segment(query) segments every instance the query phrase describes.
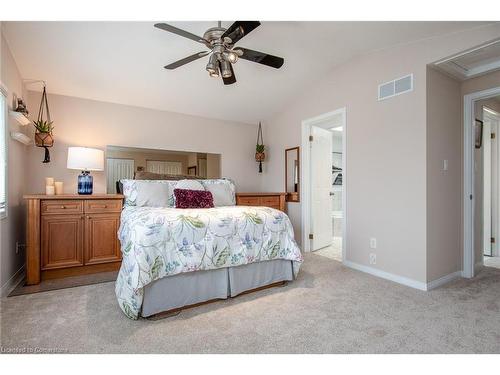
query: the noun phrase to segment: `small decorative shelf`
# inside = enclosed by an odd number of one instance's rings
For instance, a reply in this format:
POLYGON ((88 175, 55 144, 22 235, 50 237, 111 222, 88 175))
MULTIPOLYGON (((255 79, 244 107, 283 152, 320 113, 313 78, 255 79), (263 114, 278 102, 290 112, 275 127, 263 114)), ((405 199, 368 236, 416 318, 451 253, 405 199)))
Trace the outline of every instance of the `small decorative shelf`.
POLYGON ((31 122, 23 113, 10 110, 9 113, 11 117, 17 121, 20 125, 25 126, 31 123, 31 122))
POLYGON ((22 143, 26 145, 28 145, 32 144, 32 142, 31 138, 20 132, 11 132, 10 134, 12 139, 13 139, 22 143))

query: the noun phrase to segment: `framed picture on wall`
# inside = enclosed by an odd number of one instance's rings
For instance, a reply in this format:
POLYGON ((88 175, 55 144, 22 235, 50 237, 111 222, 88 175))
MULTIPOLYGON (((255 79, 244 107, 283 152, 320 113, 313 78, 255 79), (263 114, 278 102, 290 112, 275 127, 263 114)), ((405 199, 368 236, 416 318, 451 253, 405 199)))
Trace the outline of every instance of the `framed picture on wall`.
POLYGON ((483 121, 479 120, 480 119, 475 119, 475 148, 478 149, 482 147, 483 129, 483 121))

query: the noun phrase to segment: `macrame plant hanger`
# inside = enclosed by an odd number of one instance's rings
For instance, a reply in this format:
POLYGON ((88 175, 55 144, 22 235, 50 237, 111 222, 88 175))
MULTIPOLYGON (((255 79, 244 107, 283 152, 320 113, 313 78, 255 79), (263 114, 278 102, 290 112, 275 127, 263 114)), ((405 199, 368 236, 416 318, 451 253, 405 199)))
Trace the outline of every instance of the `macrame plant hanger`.
POLYGON ((257 139, 256 146, 257 144, 257 151, 255 156, 256 160, 259 164, 259 173, 262 173, 262 163, 265 159, 264 147, 262 129, 261 122, 259 122, 258 134, 257 139), (262 151, 258 150, 259 146, 262 146, 262 151))
MULTIPOLYGON (((38 147, 42 147, 45 149, 45 153, 43 163, 50 163, 50 153, 48 148, 53 146, 53 138, 51 133, 40 133, 38 132, 35 134, 36 144, 38 147)), ((50 123, 51 121, 50 113, 48 103, 45 84, 44 82, 42 96, 37 119, 37 123, 43 120, 44 110, 46 111, 47 122, 50 123)))

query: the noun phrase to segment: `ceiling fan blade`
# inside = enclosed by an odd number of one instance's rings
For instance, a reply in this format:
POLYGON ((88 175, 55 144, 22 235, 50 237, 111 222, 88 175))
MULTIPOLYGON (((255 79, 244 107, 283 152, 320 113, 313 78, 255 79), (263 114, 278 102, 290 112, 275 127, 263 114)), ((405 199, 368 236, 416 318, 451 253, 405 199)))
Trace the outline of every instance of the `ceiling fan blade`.
POLYGON ((248 49, 241 47, 234 47, 234 51, 240 50, 244 53, 240 56, 240 58, 272 67, 278 69, 282 66, 284 62, 283 58, 271 55, 261 52, 248 49))
POLYGON ((228 37, 232 40, 231 44, 234 44, 246 35, 248 34, 256 28, 262 24, 258 21, 236 21, 229 27, 221 37, 221 38, 228 37))
MULTIPOLYGON (((221 76, 223 80, 224 84, 225 85, 230 85, 236 83, 236 79, 232 65, 233 64, 229 64, 231 72, 232 73, 230 77, 226 78, 222 77, 222 73, 221 76)), ((222 72, 222 69, 219 70, 222 72)), ((219 64, 220 66, 220 63, 219 64)))
POLYGON ((186 31, 165 23, 158 23, 154 25, 157 28, 176 34, 203 44, 210 46, 210 43, 205 39, 201 37, 186 31))
POLYGON ((166 69, 172 70, 177 68, 190 62, 194 61, 207 55, 211 52, 209 51, 203 51, 184 58, 163 67, 166 69))

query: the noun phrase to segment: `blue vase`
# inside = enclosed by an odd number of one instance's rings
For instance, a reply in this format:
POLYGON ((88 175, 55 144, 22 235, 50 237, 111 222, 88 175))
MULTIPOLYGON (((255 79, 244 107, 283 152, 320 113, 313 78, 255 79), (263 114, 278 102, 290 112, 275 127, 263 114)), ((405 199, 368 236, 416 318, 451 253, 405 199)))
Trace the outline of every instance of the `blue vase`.
POLYGON ((89 171, 82 171, 82 172, 78 177, 78 194, 84 195, 88 195, 92 194, 93 190, 93 178, 90 174, 89 171))

